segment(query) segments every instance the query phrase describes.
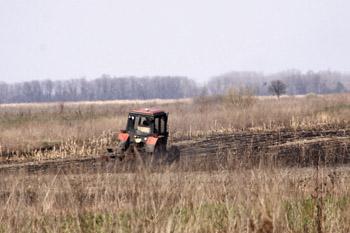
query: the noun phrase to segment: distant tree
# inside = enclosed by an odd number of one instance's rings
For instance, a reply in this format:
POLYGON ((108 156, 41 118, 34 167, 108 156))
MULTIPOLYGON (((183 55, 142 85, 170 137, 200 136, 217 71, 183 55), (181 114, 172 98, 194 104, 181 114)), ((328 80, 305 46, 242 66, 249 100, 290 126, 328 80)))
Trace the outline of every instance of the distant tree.
POLYGON ((346 88, 345 87, 342 83, 338 81, 336 85, 335 92, 336 93, 342 93, 346 92, 346 88))
POLYGON ((285 83, 280 80, 274 80, 272 81, 271 81, 269 86, 268 89, 271 94, 276 95, 278 99, 281 95, 286 93, 286 89, 287 87, 285 83))
POLYGON ((204 97, 209 95, 209 91, 207 86, 204 86, 200 88, 199 91, 199 95, 200 97, 204 97))
POLYGON ((2 103, 6 103, 7 98, 8 86, 6 83, 0 82, 0 104, 2 103))

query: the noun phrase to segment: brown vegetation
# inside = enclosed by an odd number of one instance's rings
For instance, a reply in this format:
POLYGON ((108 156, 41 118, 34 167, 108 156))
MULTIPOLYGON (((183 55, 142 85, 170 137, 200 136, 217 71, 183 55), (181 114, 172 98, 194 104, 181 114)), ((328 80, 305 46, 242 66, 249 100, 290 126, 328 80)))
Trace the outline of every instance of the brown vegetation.
MULTIPOLYGON (((0 232, 253 232, 257 233, 288 232, 296 233, 307 232, 350 232, 350 218, 350 171, 343 159, 334 164, 325 159, 349 158, 349 137, 350 95, 340 95, 296 97, 284 97, 279 100, 249 96, 249 92, 243 92, 231 91, 224 97, 214 97, 178 102, 150 102, 147 106, 159 106, 170 112, 171 141, 178 144, 187 159, 180 160, 180 166, 172 166, 154 170, 147 168, 134 168, 133 173, 123 171, 116 163, 88 162, 88 169, 78 165, 79 161, 60 166, 43 166, 33 172, 28 170, 1 171, 0 188, 0 232), (278 167, 276 162, 284 160, 280 158, 294 162, 295 167, 278 167), (301 168, 301 159, 311 159, 310 166, 301 168), (248 166, 257 157, 258 166, 248 166), (298 160, 290 155, 303 154, 298 160)), ((145 103, 135 104, 109 103, 67 103, 32 105, 0 105, 0 141, 3 158, 11 164, 18 160, 39 160, 43 158, 74 157, 98 155, 115 142, 115 132, 124 126, 126 114, 131 108, 144 107, 145 103)))
POLYGON ((145 170, 134 173, 114 173, 74 174, 61 171, 51 175, 38 174, 29 176, 25 173, 14 175, 3 175, 0 184, 0 232, 269 232, 349 232, 350 218, 349 212, 350 202, 349 176, 350 172, 348 168, 318 169, 263 169, 224 171, 208 173, 196 172, 178 172, 164 171, 160 173, 151 173, 145 170))

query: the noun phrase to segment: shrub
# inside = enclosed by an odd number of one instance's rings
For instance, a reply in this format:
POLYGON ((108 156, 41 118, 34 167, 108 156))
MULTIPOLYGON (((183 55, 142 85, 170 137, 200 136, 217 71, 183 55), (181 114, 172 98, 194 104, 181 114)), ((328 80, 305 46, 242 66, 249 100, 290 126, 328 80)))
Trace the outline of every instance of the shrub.
POLYGON ((225 104, 236 107, 245 108, 249 107, 255 104, 256 100, 257 100, 252 89, 248 88, 238 88, 240 89, 234 88, 230 88, 226 93, 223 99, 225 104))

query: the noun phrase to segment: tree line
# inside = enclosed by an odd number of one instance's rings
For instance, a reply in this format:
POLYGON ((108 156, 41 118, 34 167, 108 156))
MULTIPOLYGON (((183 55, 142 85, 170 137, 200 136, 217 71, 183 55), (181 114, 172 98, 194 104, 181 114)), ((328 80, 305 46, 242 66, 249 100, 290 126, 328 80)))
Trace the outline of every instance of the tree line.
POLYGON ((156 98, 167 99, 173 99, 191 97, 197 90, 197 86, 195 82, 185 77, 146 77, 142 78, 130 77, 124 77, 120 78, 103 75, 102 77, 92 80, 80 79, 53 81, 49 80, 39 81, 38 80, 11 84, 4 83, 0 83, 0 103, 16 103, 39 102, 83 101, 107 100, 122 99, 152 99, 156 98))
POLYGON ((278 80, 285 85, 285 93, 289 95, 302 95, 310 93, 320 94, 341 93, 350 91, 350 74, 344 74, 339 72, 325 71, 316 72, 310 71, 304 73, 297 70, 292 70, 266 75, 262 73, 252 72, 232 72, 215 77, 209 80, 205 91, 213 95, 224 93, 228 89, 232 87, 243 87, 252 89, 256 95, 267 95, 271 94, 271 83, 278 80))
POLYGON ((51 80, 38 80, 16 83, 0 83, 0 103, 52 102, 73 101, 88 101, 103 100, 126 99, 152 99, 156 98, 169 99, 185 98, 203 95, 220 95, 225 93, 232 87, 240 88, 242 87, 251 89, 257 95, 268 95, 272 94, 273 86, 278 79, 278 85, 283 85, 284 89, 283 93, 294 95, 312 93, 318 94, 339 93, 350 91, 350 75, 332 71, 308 72, 304 73, 293 70, 279 73, 266 75, 262 73, 252 72, 233 72, 214 77, 204 84, 198 84, 193 80, 186 77, 176 76, 136 77, 113 77, 109 75, 103 75, 99 78, 92 80, 88 80, 84 78, 78 79, 53 81, 51 80))

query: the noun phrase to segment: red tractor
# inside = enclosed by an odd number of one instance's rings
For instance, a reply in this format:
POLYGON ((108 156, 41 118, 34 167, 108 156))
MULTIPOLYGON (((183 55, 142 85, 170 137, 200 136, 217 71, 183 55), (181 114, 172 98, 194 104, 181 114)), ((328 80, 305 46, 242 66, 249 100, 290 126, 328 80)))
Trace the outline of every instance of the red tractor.
POLYGON ((110 157, 115 157, 122 161, 128 157, 132 158, 136 155, 140 156, 143 160, 148 159, 155 161, 165 161, 171 163, 178 160, 180 155, 179 150, 174 145, 167 151, 167 146, 169 133, 168 128, 168 113, 165 112, 159 109, 151 108, 141 108, 143 109, 134 110, 129 113, 127 122, 126 129, 121 131, 118 135, 119 144, 116 150, 108 149, 110 157))

